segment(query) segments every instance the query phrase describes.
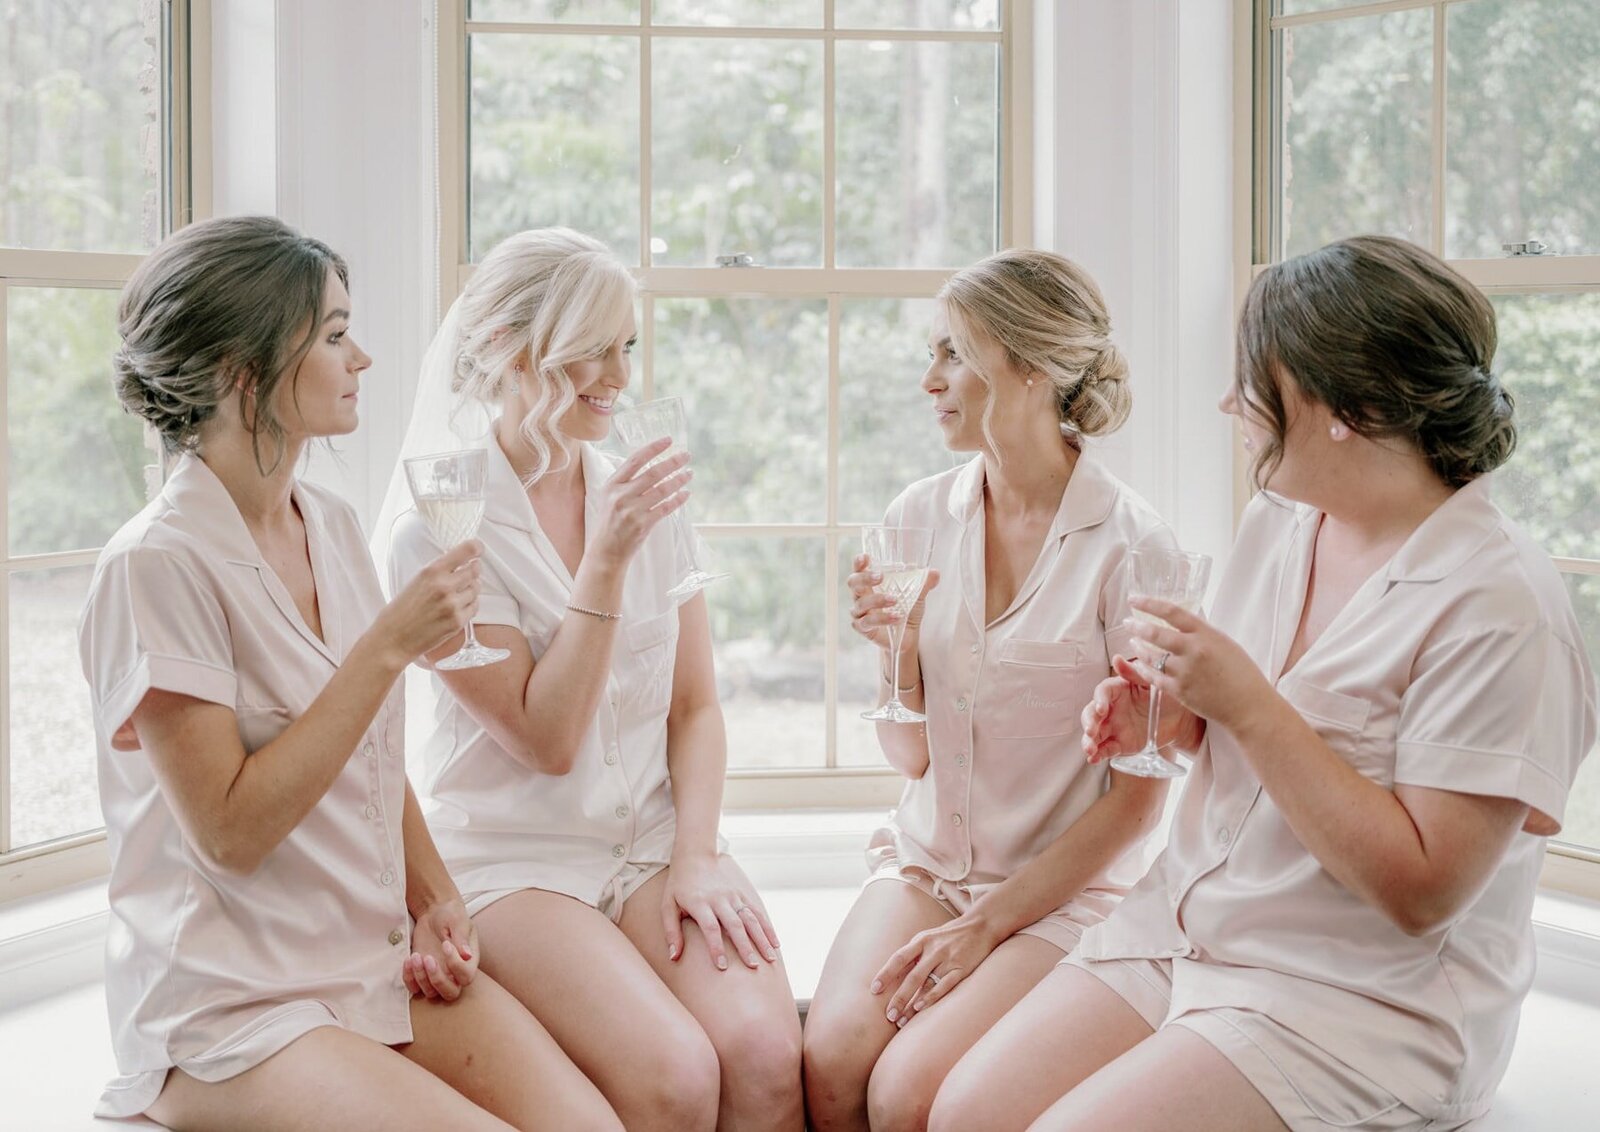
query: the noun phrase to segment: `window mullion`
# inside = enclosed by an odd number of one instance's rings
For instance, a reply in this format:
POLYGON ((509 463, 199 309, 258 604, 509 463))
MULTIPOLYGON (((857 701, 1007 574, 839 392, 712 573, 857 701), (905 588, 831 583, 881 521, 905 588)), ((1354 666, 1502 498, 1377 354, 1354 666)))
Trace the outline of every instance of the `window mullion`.
MULTIPOLYGON (((11 799, 12 795, 10 747, 10 636, 11 614, 9 592, 10 570, 0 570, 0 616, 4 617, 5 631, 0 633, 0 856, 10 851, 12 835, 11 799)), ((0 277, 0 424, 9 436, 9 359, 8 338, 9 298, 7 281, 0 277)), ((10 495, 8 479, 9 459, 0 462, 0 553, 8 563, 10 555, 8 512, 10 495)))
MULTIPOLYGON (((841 536, 832 533, 826 538, 824 569, 825 600, 824 651, 825 765, 830 769, 838 766, 837 721, 837 671, 839 594, 838 557, 841 536)), ((828 295, 828 350, 826 492, 825 500, 827 525, 832 529, 838 524, 839 474, 839 453, 841 438, 840 358, 841 296, 835 293, 828 295)), ((831 12, 832 0, 827 1, 831 12)))
POLYGON ((1446 255, 1445 247, 1447 151, 1446 121, 1447 77, 1447 24, 1445 3, 1441 0, 1433 10, 1432 156, 1433 200, 1431 234, 1432 250, 1442 258, 1446 255))

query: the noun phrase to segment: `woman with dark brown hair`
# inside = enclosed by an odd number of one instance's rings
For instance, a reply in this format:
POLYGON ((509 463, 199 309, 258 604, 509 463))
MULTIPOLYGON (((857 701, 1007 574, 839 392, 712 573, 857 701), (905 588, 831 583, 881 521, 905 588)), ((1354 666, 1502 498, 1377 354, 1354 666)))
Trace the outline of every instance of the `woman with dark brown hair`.
POLYGON ((124 406, 159 431, 174 465, 160 494, 112 538, 98 560, 79 632, 83 665, 92 693, 101 798, 111 855, 106 990, 119 1076, 100 1099, 101 1116, 148 1116, 173 1129, 621 1129, 605 1100, 519 1002, 479 970, 480 942, 405 779, 401 672, 417 657, 460 630, 479 604, 481 544, 470 541, 433 560, 386 605, 353 508, 294 474, 307 442, 353 432, 368 357, 352 337, 346 263, 327 246, 267 216, 196 223, 165 240, 135 272, 120 300, 116 390, 124 406))
POLYGON ((1559 831, 1567 792, 1596 735, 1595 685, 1565 588, 1549 560, 1491 501, 1485 476, 1512 454, 1512 403, 1492 371, 1497 332, 1488 300, 1433 255, 1400 240, 1362 236, 1267 269, 1252 286, 1240 320, 1237 376, 1221 407, 1239 420, 1261 492, 1247 508, 1209 621, 1162 602, 1133 601, 1169 626, 1144 626, 1084 712, 1084 752, 1096 763, 1142 741, 1141 705, 1152 682, 1183 708, 1162 726, 1197 757, 1164 854, 1122 904, 954 1069, 934 1105, 931 1128, 1182 1130, 1455 1130, 1483 1113, 1506 1067, 1535 962, 1530 912, 1547 836, 1559 831))

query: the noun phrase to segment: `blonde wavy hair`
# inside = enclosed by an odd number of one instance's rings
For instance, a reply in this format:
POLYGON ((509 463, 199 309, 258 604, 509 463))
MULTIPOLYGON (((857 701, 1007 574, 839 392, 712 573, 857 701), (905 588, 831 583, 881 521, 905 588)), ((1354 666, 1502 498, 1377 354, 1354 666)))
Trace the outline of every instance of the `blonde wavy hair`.
POLYGON ((1076 437, 1111 434, 1127 420, 1132 404, 1127 361, 1110 339, 1111 325, 1102 294, 1092 278, 1080 266, 1055 253, 1033 249, 1010 249, 990 256, 953 275, 935 297, 942 303, 959 356, 990 389, 982 418, 982 430, 991 450, 997 452, 990 426, 995 402, 993 376, 978 368, 973 340, 981 332, 1002 347, 1009 361, 1022 372, 1044 377, 1053 389, 1061 424, 1076 437))
POLYGON ((564 368, 570 363, 594 357, 608 349, 636 299, 636 283, 625 266, 599 241, 567 228, 552 227, 516 233, 497 244, 475 269, 458 300, 458 327, 450 389, 460 397, 497 407, 516 379, 512 369, 525 352, 537 377, 533 402, 517 429, 536 457, 532 480, 571 465, 576 444, 562 434, 555 423, 576 403, 575 389, 564 368))

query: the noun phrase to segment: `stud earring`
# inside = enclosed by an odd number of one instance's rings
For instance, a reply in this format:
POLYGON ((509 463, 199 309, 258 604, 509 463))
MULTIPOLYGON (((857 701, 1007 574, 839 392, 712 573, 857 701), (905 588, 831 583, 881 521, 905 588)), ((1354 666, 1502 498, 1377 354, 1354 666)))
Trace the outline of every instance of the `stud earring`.
POLYGON ((1034 379, 1026 379, 1026 385, 1030 387, 1034 385, 1034 379))
POLYGON ((1331 425, 1329 431, 1330 438, 1336 441, 1343 441, 1348 435, 1348 431, 1346 427, 1340 424, 1331 425))

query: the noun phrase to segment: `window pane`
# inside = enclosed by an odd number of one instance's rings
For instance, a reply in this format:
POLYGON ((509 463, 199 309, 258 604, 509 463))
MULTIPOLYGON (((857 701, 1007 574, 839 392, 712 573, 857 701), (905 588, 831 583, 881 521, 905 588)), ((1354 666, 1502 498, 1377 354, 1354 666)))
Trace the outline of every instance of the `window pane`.
POLYGON ((934 307, 932 299, 844 299, 840 305, 840 427, 838 516, 842 523, 881 523, 886 507, 906 485, 965 460, 971 454, 953 454, 946 449, 932 413, 931 398, 919 386, 927 364, 927 339, 934 307))
POLYGON ((695 470, 691 508, 697 523, 787 523, 824 521, 827 465, 827 303, 823 300, 661 299, 655 305, 655 394, 684 398, 695 470))
POLYGON ((653 0, 652 19, 654 23, 666 25, 779 27, 820 27, 822 23, 822 0, 653 0))
POLYGON ((817 538, 735 538, 710 540, 709 551, 716 568, 731 575, 706 589, 715 647, 718 690, 727 725, 730 768, 825 766, 824 645, 824 540, 817 538))
POLYGON ((1600 253, 1600 140, 1600 6, 1589 0, 1481 0, 1448 7, 1448 209, 1446 245, 1451 256, 1499 257, 1503 243, 1539 239, 1558 254, 1600 253))
POLYGON ((998 185, 999 51, 993 43, 839 42, 836 47, 837 261, 840 266, 905 267, 963 266, 997 249, 998 185))
POLYGON ((0 57, 6 61, 0 86, 0 245, 56 250, 134 252, 154 246, 160 230, 159 177, 161 146, 158 50, 161 5, 132 0, 79 0, 73 3, 29 0, 9 5, 0 26, 0 57))
POLYGON ((1493 480, 1496 501, 1553 556, 1600 559, 1600 449, 1594 442, 1595 421, 1600 419, 1600 293, 1503 297, 1494 301, 1499 323, 1499 347, 1494 366, 1516 401, 1518 444, 1511 461, 1493 480))
POLYGON ((835 23, 840 28, 999 30, 999 0, 836 0, 835 23))
POLYGON ((749 253, 757 264, 773 266, 818 266, 821 262, 822 184, 822 48, 819 42, 792 40, 710 40, 669 38, 653 43, 652 256, 656 264, 710 266, 718 255, 749 253))
MULTIPOLYGON (((1600 757, 1592 750, 1581 766, 1569 798, 1563 829, 1556 840, 1591 849, 1600 849, 1600 757)), ((1564 577, 1582 628, 1591 664, 1600 670, 1600 576, 1568 574, 1564 577)))
POLYGON ((837 611, 838 623, 836 745, 836 765, 847 767, 873 766, 882 767, 887 765, 877 738, 876 724, 860 718, 862 712, 872 709, 878 702, 881 652, 850 627, 851 599, 843 583, 852 571, 855 556, 861 552, 863 542, 858 535, 841 539, 838 557, 839 590, 837 611))
POLYGON ((1324 11, 1368 3, 1372 0, 1279 0, 1278 10, 1274 14, 1293 15, 1324 11))
POLYGON ((639 263, 639 40, 635 37, 544 36, 483 34, 470 37, 470 244, 473 261, 480 258, 504 237, 525 229, 563 224, 603 240, 627 263, 639 263))
POLYGON ((14 288, 7 289, 7 461, 9 550, 16 555, 91 548, 101 544, 145 503, 143 467, 156 459, 144 445, 142 423, 122 410, 114 395, 110 361, 118 341, 115 333, 117 292, 107 290, 14 288))
POLYGON ((89 710, 89 696, 79 664, 76 627, 93 569, 86 566, 43 571, 18 572, 11 575, 9 611, 10 672, 9 689, 12 840, 11 850, 101 827, 103 823, 99 806, 95 766, 95 740, 89 710))
POLYGON ((1431 147, 1432 13, 1419 9, 1293 28, 1281 32, 1283 55, 1283 183, 1282 222, 1286 255, 1297 255, 1342 237, 1362 233, 1392 234, 1427 245, 1431 237, 1431 147))
POLYGON ((604 24, 638 24, 640 20, 640 0, 468 0, 468 18, 472 20, 506 22, 604 24))

